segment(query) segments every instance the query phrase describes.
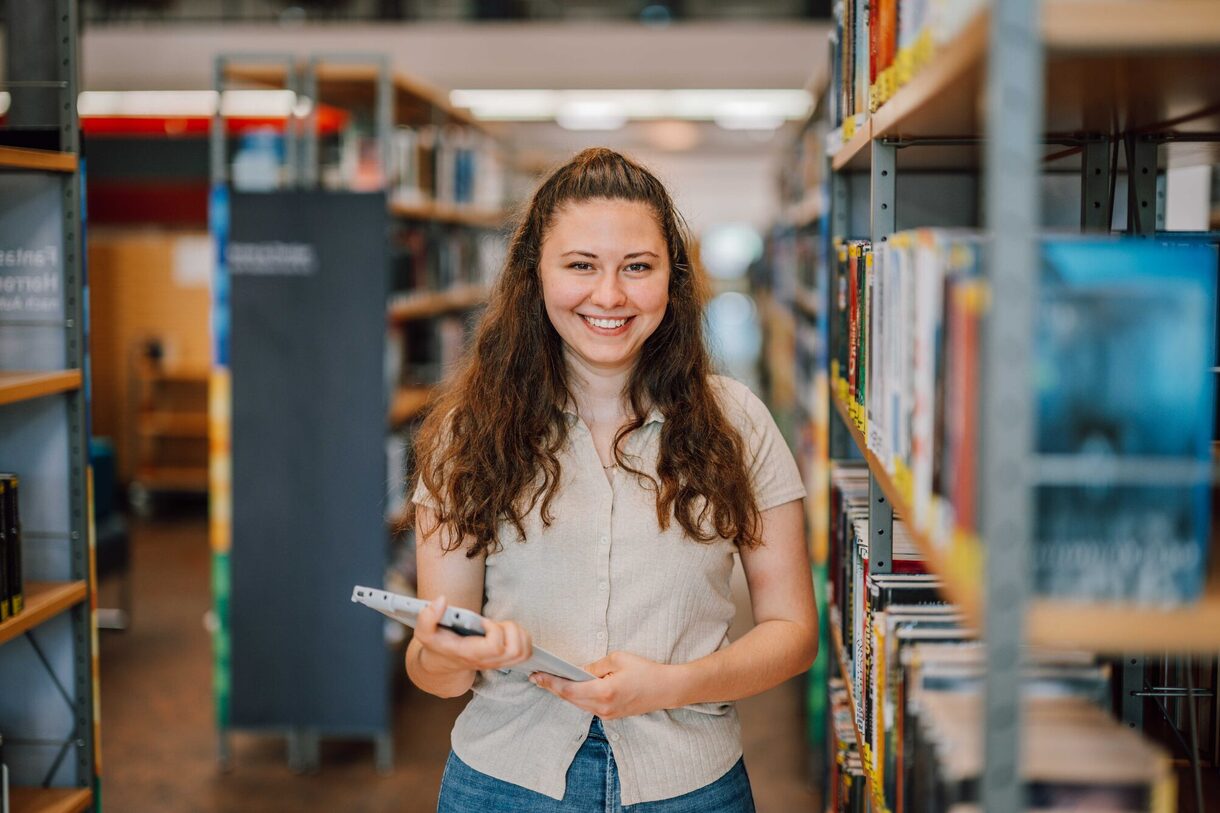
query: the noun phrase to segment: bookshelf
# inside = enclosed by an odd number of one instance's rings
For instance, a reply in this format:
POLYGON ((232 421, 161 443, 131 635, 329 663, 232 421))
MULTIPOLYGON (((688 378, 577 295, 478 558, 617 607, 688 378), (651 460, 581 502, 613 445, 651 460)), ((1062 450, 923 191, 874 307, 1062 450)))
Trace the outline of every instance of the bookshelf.
POLYGON ((5 78, 10 102, 0 129, 0 249, 19 259, 0 270, 7 294, 0 320, 0 467, 18 477, 17 495, 24 594, 24 609, 0 623, 0 729, 9 776, 11 810, 19 812, 56 813, 93 809, 98 803, 99 718, 96 713, 97 673, 94 560, 88 413, 90 387, 86 269, 83 260, 83 164, 79 159, 78 86, 78 8, 75 0, 15 0, 7 5, 4 48, 10 57, 5 78))
MULTIPOLYGON (((1197 605, 1171 609, 1039 599, 1032 601, 1027 611, 1028 642, 1035 646, 1063 649, 1081 649, 1108 654, 1152 654, 1168 651, 1209 656, 1220 650, 1220 585, 1213 580, 1197 605)), ((941 577, 949 599, 960 608, 972 626, 982 629, 983 596, 979 570, 983 559, 978 542, 967 538, 937 539, 908 521, 908 528, 923 556, 929 571, 941 577)), ((866 463, 898 516, 912 517, 907 500, 882 463, 867 448, 865 439, 851 411, 836 393, 833 398, 836 413, 848 428, 854 442, 863 452, 866 463)))
MULTIPOLYGON (((1172 132, 1176 138, 1217 132, 1220 90, 1212 79, 1220 69, 1220 58, 1215 49, 1220 22, 1220 7, 1209 0, 1165 0, 1156 3, 1106 0, 1042 0, 1041 38, 1046 51, 1044 132, 1051 141, 1110 131, 1172 132)), ((870 164, 869 142, 879 138, 909 142, 982 137, 984 130, 983 99, 992 13, 984 7, 929 63, 891 97, 831 158, 834 170, 866 171, 870 164)), ((905 168, 979 166, 981 151, 953 144, 902 151, 905 168)), ((1172 165, 1210 163, 1220 155, 1214 141, 1168 140, 1162 160, 1172 165)), ((1057 153, 1053 145, 1045 148, 1044 156, 1057 153)))
MULTIPOLYGON (((226 574, 216 591, 217 704, 222 764, 230 760, 229 736, 234 730, 284 731, 293 770, 317 767, 319 737, 367 735, 374 743, 377 768, 388 772, 393 762, 390 706, 392 682, 401 678, 401 660, 386 644, 383 619, 343 607, 321 606, 316 624, 284 619, 284 626, 329 631, 294 645, 258 615, 267 598, 265 584, 273 581, 286 609, 293 606, 292 583, 347 596, 353 583, 389 585, 405 589, 402 564, 414 538, 398 526, 412 428, 425 410, 476 312, 487 300, 506 209, 508 147, 497 134, 422 81, 392 70, 382 55, 223 54, 215 59, 218 92, 242 86, 295 91, 311 100, 308 113, 285 120, 277 181, 259 190, 243 182, 222 125, 212 127, 213 232, 221 247, 273 241, 308 246, 316 262, 304 280, 244 272, 241 252, 226 253, 215 308, 231 315, 226 333, 216 333, 209 420, 213 555, 215 572, 226 574), (286 672, 280 682, 295 685, 288 698, 274 697, 242 674, 260 673, 260 684, 274 685, 268 675, 306 650, 349 666, 346 674, 301 681, 286 672), (276 329, 297 338, 279 360, 260 339, 261 309, 283 309, 276 329), (290 494, 316 494, 317 516, 302 520, 290 494), (286 423, 265 404, 310 404, 286 423), (269 481, 293 484, 280 495, 251 496, 269 481), (319 132, 318 108, 340 123, 336 131, 319 132), (270 296, 271 287, 293 285, 293 295, 270 296), (276 461, 310 457, 289 468, 276 461), (318 438, 343 438, 343 443, 320 443, 318 438), (343 388, 324 386, 342 378, 343 388)), ((157 436, 196 428, 185 417, 155 426, 157 436)))
MULTIPOLYGON (((1026 808, 1016 763, 1021 746, 1018 664, 1025 649, 1093 652, 1113 659, 1114 712, 1133 728, 1142 726, 1145 682, 1144 659, 1211 658, 1220 650, 1220 580, 1213 575, 1197 602, 1173 608, 1036 595, 1033 588, 1034 489, 1043 469, 1032 447, 1034 408, 1030 379, 1036 273, 1044 178, 1079 176, 1081 230, 1109 230, 1111 212, 1092 212, 1086 203, 1115 179, 1109 156, 1126 148, 1128 232, 1148 236, 1162 225, 1164 168, 1220 161, 1220 27, 1220 5, 1212 2, 1112 0, 994 0, 975 4, 949 37, 924 34, 930 47, 899 88, 879 81, 873 112, 832 120, 845 101, 830 87, 784 157, 780 214, 760 287, 766 294, 765 323, 782 335, 795 323, 796 372, 770 369, 770 378, 797 389, 798 445, 812 493, 823 487, 831 459, 866 462, 870 574, 891 572, 893 520, 902 518, 927 572, 939 577, 941 597, 960 608, 965 627, 985 631, 983 770, 978 777, 978 808, 1009 813, 1026 808), (980 271, 992 304, 980 329, 978 355, 977 530, 972 534, 915 527, 910 472, 891 472, 870 450, 870 430, 862 409, 830 375, 835 337, 835 239, 870 239, 874 252, 896 232, 922 225, 973 227, 988 238, 980 271), (939 199, 915 200, 910 190, 930 175, 971 179, 979 201, 974 212, 941 212, 939 199), (802 240, 818 240, 823 258, 813 263, 799 258, 802 240), (810 154, 812 143, 821 146, 820 167, 810 154)), ((843 673, 854 715, 857 704, 838 628, 832 620, 827 633, 834 656, 826 671, 843 673)), ((842 63, 825 72, 823 87, 855 70, 842 63)), ((1051 202, 1046 222, 1064 226, 1063 205, 1051 202)), ((814 530, 815 579, 825 578, 815 555, 825 540, 814 530)), ((869 775, 873 809, 886 810, 869 775)), ((870 48, 867 33, 854 47, 870 48)))

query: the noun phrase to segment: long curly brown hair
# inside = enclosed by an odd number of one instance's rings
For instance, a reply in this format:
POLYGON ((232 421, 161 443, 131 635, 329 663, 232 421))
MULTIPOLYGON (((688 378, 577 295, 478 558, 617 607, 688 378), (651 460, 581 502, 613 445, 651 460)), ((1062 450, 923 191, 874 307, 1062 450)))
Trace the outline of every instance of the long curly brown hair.
MULTIPOLYGON (((466 546, 468 557, 497 551, 499 523, 510 522, 524 541, 523 519, 541 502, 540 518, 548 526, 561 472, 559 454, 568 438, 563 408, 571 397, 561 340, 545 312, 539 266, 544 237, 556 214, 569 203, 606 199, 642 202, 652 209, 667 243, 670 263, 669 304, 660 324, 644 344, 624 394, 633 416, 615 435, 614 458, 619 467, 645 480, 656 495, 657 520, 663 530, 674 517, 690 537, 703 543, 725 537, 751 549, 759 544, 759 513, 747 469, 742 438, 725 417, 709 380, 713 367, 703 334, 704 289, 691 264, 686 227, 663 184, 646 168, 610 149, 591 147, 551 173, 537 189, 511 239, 505 263, 467 353, 431 407, 415 439, 413 490, 420 480, 435 498, 438 535, 446 552, 466 546), (663 414, 656 472, 661 482, 629 466, 620 445, 624 438, 642 426, 651 406, 663 414)), ((409 527, 416 520, 413 503, 406 520, 409 527)))

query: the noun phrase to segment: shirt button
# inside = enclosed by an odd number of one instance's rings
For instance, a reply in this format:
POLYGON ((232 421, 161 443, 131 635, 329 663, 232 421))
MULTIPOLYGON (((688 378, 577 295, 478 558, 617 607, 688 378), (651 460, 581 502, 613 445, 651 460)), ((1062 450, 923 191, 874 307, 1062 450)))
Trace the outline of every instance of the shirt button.
POLYGON ((609 540, 608 536, 601 536, 599 542, 604 545, 608 544, 609 540))
POLYGON ((608 583, 605 581, 601 581, 599 584, 599 589, 603 590, 603 591, 608 589, 608 583))
POLYGON ((618 742, 620 739, 620 735, 617 733, 611 733, 610 735, 610 739, 615 742, 618 742))

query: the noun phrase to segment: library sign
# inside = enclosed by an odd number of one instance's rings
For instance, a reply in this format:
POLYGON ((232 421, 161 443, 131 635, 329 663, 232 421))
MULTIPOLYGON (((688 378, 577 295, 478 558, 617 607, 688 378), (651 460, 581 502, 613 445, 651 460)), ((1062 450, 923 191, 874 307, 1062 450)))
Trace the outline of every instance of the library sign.
POLYGON ((33 174, 0 175, 0 318, 31 317, 38 319, 56 319, 63 311, 64 292, 63 233, 59 179, 33 174))
POLYGON ((0 248, 0 313, 11 314, 55 314, 61 309, 61 266, 58 246, 48 245, 34 248, 0 248))
POLYGON ((226 258, 230 273, 236 275, 283 277, 311 276, 317 273, 319 266, 318 254, 314 245, 308 243, 269 241, 265 242, 230 242, 226 258))

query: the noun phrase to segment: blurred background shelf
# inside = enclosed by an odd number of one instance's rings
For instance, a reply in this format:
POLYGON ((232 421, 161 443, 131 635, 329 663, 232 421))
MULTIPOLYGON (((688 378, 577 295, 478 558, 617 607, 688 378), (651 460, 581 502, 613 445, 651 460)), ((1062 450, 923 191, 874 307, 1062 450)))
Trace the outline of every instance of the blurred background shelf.
POLYGON ((403 322, 428 318, 478 307, 486 303, 490 291, 486 286, 468 285, 460 285, 448 290, 440 291, 424 291, 411 294, 392 303, 388 310, 388 316, 391 322, 403 322))
POLYGON ((10 788, 11 813, 81 813, 91 808, 93 804, 93 792, 88 788, 70 789, 10 788))
POLYGON ((0 645, 36 627, 51 618, 87 599, 87 584, 84 580, 68 582, 28 582, 25 589, 25 606, 22 612, 0 624, 0 645))
POLYGON ((400 426, 420 415, 425 410, 435 391, 435 387, 427 386, 419 387, 405 387, 398 390, 393 397, 390 413, 390 426, 400 426))
POLYGON ((402 219, 490 228, 499 228, 505 224, 509 214, 502 211, 482 210, 459 206, 448 206, 436 203, 414 204, 391 203, 390 210, 392 215, 402 219))
POLYGON ((20 169, 72 173, 76 171, 78 163, 78 156, 73 153, 14 147, 0 147, 0 168, 7 169, 20 169))
POLYGON ((79 389, 81 385, 82 377, 80 370, 64 370, 45 372, 0 372, 0 405, 9 404, 79 389))

